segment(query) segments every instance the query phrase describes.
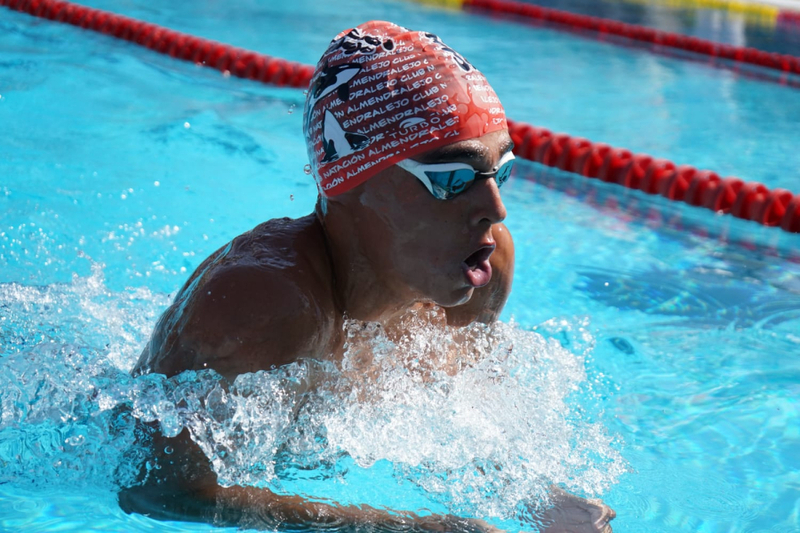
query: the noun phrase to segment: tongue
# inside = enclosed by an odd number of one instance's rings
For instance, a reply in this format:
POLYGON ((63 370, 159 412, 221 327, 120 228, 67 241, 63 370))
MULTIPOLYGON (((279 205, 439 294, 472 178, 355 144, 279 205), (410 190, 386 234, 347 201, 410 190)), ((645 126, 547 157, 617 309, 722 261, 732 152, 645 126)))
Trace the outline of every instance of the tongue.
POLYGON ((491 279, 492 273, 492 269, 488 260, 489 259, 477 262, 474 266, 469 266, 466 262, 462 264, 462 268, 470 284, 475 288, 478 288, 487 285, 491 279))

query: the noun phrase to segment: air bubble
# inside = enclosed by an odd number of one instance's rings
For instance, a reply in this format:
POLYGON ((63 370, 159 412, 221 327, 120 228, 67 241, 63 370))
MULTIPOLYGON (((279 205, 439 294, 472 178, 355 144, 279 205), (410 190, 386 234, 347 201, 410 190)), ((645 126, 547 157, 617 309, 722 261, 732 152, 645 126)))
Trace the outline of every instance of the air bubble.
POLYGON ((312 169, 310 164, 306 164, 303 169, 305 174, 308 175, 309 175, 312 173, 312 169))
POLYGON ((82 435, 75 435, 65 439, 65 443, 71 446, 79 446, 84 443, 85 437, 82 435))
POLYGON ((170 446, 166 446, 164 449, 164 453, 168 455, 173 453, 174 451, 174 449, 170 446))
POLYGON ((292 115, 296 107, 296 104, 291 104, 289 108, 288 109, 287 113, 292 115))

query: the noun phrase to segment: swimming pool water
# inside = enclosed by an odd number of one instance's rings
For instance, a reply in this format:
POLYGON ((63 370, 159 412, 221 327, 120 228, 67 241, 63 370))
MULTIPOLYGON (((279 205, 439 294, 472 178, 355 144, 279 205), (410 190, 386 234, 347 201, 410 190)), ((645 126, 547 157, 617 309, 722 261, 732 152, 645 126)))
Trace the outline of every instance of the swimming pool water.
MULTIPOLYGON (((302 93, 230 78, 86 32, 3 10, 0 14, 0 129, 0 377, 4 386, 0 416, 0 455, 2 462, 0 526, 7 529, 208 530, 207 526, 162 523, 124 514, 116 507, 111 477, 130 434, 119 436, 119 447, 95 448, 90 442, 110 442, 94 432, 111 424, 90 421, 112 416, 78 393, 83 382, 117 381, 134 362, 158 314, 195 266, 224 242, 268 217, 305 215, 313 208, 314 186, 302 170, 306 158, 300 129, 302 93), (78 398, 71 408, 89 410, 89 423, 47 410, 46 396, 62 383, 78 398), (9 387, 41 376, 44 388, 9 387)), ((524 163, 503 190, 518 251, 515 287, 504 315, 586 357, 592 405, 632 471, 602 496, 618 513, 614 531, 800 531, 797 515, 800 435, 797 430, 800 339, 800 241, 797 236, 578 178, 524 163)), ((91 2, 97 6, 288 59, 312 64, 336 32, 373 17, 434 31, 478 65, 492 82, 512 118, 798 192, 798 90, 695 62, 687 62, 546 29, 400 2, 292 3, 283 7, 242 0, 234 8, 218 3, 91 2)), ((408 504, 419 494, 399 489, 408 504)))

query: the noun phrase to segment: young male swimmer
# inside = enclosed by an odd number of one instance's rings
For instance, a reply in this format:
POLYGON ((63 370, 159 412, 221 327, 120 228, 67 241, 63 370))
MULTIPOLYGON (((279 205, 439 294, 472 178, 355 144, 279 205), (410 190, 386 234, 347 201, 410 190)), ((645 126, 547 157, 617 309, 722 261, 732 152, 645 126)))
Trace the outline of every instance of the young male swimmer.
MULTIPOLYGON (((449 326, 494 321, 507 300, 513 276, 514 250, 512 239, 502 222, 507 214, 498 190, 509 176, 514 159, 503 107, 482 74, 433 34, 409 30, 390 23, 372 21, 336 36, 318 63, 306 101, 303 127, 319 195, 315 212, 303 218, 271 220, 238 237, 203 262, 161 318, 134 371, 174 375, 186 370, 212 369, 231 380, 241 374, 271 369, 306 358, 342 357, 344 318, 380 323, 389 330, 404 313, 433 303, 443 308, 449 326)), ((496 531, 483 521, 446 516, 425 516, 316 502, 252 487, 221 487, 207 459, 185 429, 175 438, 155 437, 153 454, 170 446, 175 451, 149 475, 145 484, 121 492, 120 503, 126 511, 144 513, 156 518, 206 521, 221 525, 274 528, 281 525, 328 526, 373 530, 402 528, 411 531, 496 531)), ((606 506, 558 492, 555 506, 544 518, 548 532, 608 532, 615 513, 606 506)))

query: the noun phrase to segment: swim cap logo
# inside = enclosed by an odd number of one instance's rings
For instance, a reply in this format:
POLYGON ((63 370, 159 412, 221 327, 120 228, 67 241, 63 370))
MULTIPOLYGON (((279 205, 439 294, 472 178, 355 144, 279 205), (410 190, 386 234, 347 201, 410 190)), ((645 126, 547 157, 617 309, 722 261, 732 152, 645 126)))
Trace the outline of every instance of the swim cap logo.
MULTIPOLYGON (((360 29, 355 28, 330 44, 327 53, 328 57, 320 73, 313 81, 306 116, 310 117, 311 113, 319 101, 335 91, 340 101, 347 102, 350 98, 349 82, 363 70, 359 63, 346 63, 330 67, 331 58, 342 55, 351 56, 356 54, 368 56, 374 54, 381 45, 386 51, 394 50, 394 42, 390 37, 383 41, 378 37, 364 33, 360 29)), ((323 122, 322 141, 324 156, 321 163, 329 163, 363 149, 370 144, 370 137, 357 132, 345 131, 332 112, 325 108, 323 122)))
POLYGON ((328 53, 340 50, 347 55, 351 55, 358 52, 369 55, 375 53, 381 44, 386 51, 390 51, 394 49, 394 44, 393 39, 389 38, 382 42, 379 38, 374 36, 363 33, 359 28, 355 28, 334 42, 329 46, 328 53))
POLYGON ((314 80, 311 90, 311 97, 308 108, 313 109, 317 102, 335 90, 339 98, 343 102, 349 100, 349 87, 348 82, 356 76, 362 70, 361 66, 354 64, 346 64, 330 67, 326 64, 319 76, 314 80))
POLYGON ((423 35, 438 46, 437 49, 444 52, 452 57, 453 59, 460 68, 466 72, 471 72, 474 68, 463 56, 441 41, 440 37, 432 33, 424 33, 423 35))
POLYGON ((327 163, 335 161, 340 158, 351 154, 366 147, 370 143, 370 138, 365 135, 355 132, 349 132, 344 130, 331 112, 326 109, 323 121, 323 146, 325 153, 322 163, 327 163))

